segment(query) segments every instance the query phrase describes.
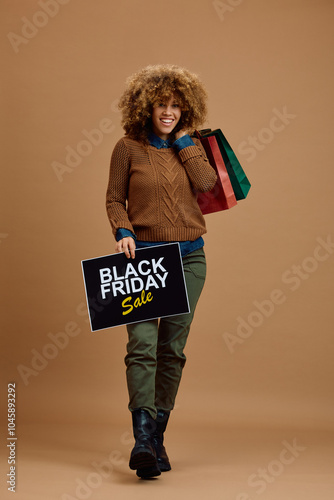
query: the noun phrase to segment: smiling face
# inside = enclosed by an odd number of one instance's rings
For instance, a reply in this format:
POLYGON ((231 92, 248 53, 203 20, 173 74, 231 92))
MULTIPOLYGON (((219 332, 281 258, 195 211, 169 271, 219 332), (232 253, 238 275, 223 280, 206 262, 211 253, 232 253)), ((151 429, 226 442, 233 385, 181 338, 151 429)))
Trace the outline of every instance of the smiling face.
POLYGON ((159 103, 153 107, 152 116, 152 122, 153 132, 163 140, 167 140, 169 135, 177 125, 181 117, 181 109, 179 103, 175 97, 176 96, 172 96, 168 102, 162 103, 164 102, 159 103))

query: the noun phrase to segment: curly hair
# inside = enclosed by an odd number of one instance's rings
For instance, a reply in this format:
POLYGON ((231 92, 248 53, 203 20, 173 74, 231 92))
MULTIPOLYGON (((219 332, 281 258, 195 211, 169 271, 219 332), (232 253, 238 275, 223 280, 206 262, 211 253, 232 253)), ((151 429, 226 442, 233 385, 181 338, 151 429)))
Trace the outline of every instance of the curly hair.
POLYGON ((202 125, 206 118, 207 112, 207 93, 198 76, 179 66, 166 64, 148 66, 128 78, 126 82, 126 88, 120 99, 118 106, 122 113, 122 125, 127 136, 148 145, 148 137, 152 124, 151 118, 153 107, 161 102, 165 103, 174 95, 181 107, 181 119, 173 131, 173 135, 179 130, 184 129, 192 131, 202 125))

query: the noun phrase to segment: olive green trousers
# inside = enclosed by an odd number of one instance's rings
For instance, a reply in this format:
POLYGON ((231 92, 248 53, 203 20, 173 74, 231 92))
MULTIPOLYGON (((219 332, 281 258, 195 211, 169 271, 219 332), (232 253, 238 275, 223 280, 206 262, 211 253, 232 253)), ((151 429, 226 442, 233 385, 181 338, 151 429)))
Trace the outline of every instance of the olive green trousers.
POLYGON ((203 248, 190 253, 182 258, 190 309, 190 313, 156 319, 127 325, 128 336, 127 353, 125 357, 127 383, 129 395, 129 411, 140 408, 145 409, 155 418, 158 409, 169 411, 173 409, 182 373, 186 360, 184 350, 197 303, 204 285, 206 273, 206 261, 203 248))

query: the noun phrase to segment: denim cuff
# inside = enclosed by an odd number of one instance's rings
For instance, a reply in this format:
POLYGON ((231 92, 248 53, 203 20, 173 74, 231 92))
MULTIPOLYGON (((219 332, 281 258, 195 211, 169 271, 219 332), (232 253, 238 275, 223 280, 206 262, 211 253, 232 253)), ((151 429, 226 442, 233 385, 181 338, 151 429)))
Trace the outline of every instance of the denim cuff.
POLYGON ((194 146, 195 144, 191 138, 187 133, 186 135, 181 137, 174 142, 173 145, 173 146, 178 152, 185 148, 189 146, 194 146))
POLYGON ((135 240, 136 240, 136 236, 129 230, 124 228, 118 228, 116 234, 116 241, 120 241, 122 239, 126 237, 131 237, 135 240))

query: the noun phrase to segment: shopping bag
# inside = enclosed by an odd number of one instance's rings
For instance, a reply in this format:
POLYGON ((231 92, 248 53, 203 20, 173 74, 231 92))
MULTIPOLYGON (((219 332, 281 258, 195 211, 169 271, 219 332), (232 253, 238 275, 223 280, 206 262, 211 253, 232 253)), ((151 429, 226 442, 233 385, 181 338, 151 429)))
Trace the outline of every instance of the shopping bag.
POLYGON ((200 130, 199 132, 203 138, 216 137, 218 145, 224 161, 235 195, 236 200, 240 200, 245 199, 250 189, 251 185, 242 167, 229 143, 221 130, 221 129, 210 130, 210 129, 200 130))
POLYGON ((204 148, 209 161, 212 167, 216 170, 217 176, 217 180, 215 186, 211 191, 203 193, 199 192, 197 195, 197 200, 203 215, 231 208, 237 204, 237 202, 229 176, 221 153, 215 136, 203 137, 196 131, 195 134, 201 142, 204 148))

